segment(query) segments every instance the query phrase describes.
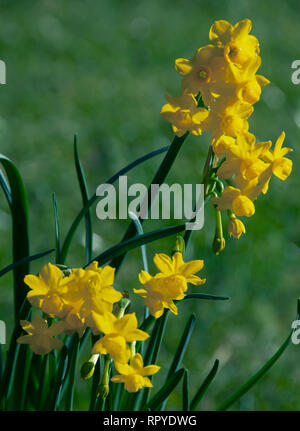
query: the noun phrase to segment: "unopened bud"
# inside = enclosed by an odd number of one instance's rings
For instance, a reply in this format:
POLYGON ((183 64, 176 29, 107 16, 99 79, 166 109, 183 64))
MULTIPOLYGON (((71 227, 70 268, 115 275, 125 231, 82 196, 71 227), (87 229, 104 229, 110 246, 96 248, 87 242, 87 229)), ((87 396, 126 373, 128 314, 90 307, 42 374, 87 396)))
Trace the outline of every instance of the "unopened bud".
POLYGON ((246 232, 245 227, 241 220, 237 219, 235 216, 231 216, 231 217, 229 220, 227 227, 229 236, 233 236, 238 239, 240 238, 240 236, 246 232))
POLYGON ((83 364, 80 371, 82 379, 87 380, 91 378, 93 376, 95 368, 95 364, 92 362, 88 361, 83 364))
POLYGON ((185 250, 185 243, 183 237, 181 235, 177 235, 175 245, 172 251, 172 256, 176 253, 178 252, 183 254, 185 250))
POLYGON ((108 396, 109 392, 109 385, 107 384, 103 384, 101 383, 98 388, 96 396, 102 398, 104 400, 108 396))
POLYGON ((95 369, 96 364, 99 357, 99 354, 94 354, 89 360, 82 365, 80 373, 81 373, 81 378, 85 380, 87 380, 91 378, 93 376, 95 369))
POLYGON ((225 240, 222 236, 222 238, 218 237, 215 236, 213 243, 213 247, 212 247, 215 254, 217 255, 222 251, 224 250, 225 246, 225 240))

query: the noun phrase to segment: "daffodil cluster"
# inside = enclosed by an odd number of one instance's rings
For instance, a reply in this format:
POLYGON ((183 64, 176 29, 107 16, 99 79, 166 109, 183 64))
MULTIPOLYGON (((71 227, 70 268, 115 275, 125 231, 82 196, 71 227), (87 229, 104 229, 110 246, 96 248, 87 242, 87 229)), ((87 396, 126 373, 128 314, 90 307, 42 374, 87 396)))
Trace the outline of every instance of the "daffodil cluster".
POLYGON ((20 321, 23 330, 28 334, 18 338, 17 342, 23 344, 29 344, 34 353, 44 355, 55 349, 61 349, 63 345, 62 340, 54 337, 63 334, 71 336, 76 332, 81 338, 88 327, 94 335, 102 335, 94 345, 92 351, 92 360, 94 366, 100 354, 106 355, 114 361, 116 368, 124 377, 116 376, 113 381, 121 381, 125 383, 125 388, 133 393, 144 386, 151 387, 151 381, 144 376, 156 373, 160 367, 150 365, 144 368, 142 358, 138 355, 132 354, 128 343, 145 340, 150 336, 138 328, 138 323, 135 313, 124 314, 124 309, 120 305, 117 317, 113 313, 114 304, 122 300, 123 295, 113 287, 115 269, 109 266, 101 268, 95 260, 84 269, 76 268, 66 274, 57 266, 49 263, 42 268, 38 276, 28 274, 24 280, 30 289, 26 297, 34 307, 43 310, 43 317, 35 316, 32 322, 26 321, 20 321), (49 321, 53 323, 49 326, 49 321))
POLYGON ((176 315, 179 313, 174 301, 182 300, 186 296, 186 292, 188 288, 188 282, 196 286, 203 284, 206 280, 194 275, 202 269, 204 265, 203 260, 195 260, 184 263, 181 252, 175 252, 171 259, 168 255, 161 253, 155 255, 153 261, 159 271, 154 277, 147 272, 143 270, 139 274, 139 280, 144 287, 141 289, 134 289, 134 292, 144 298, 144 303, 149 309, 150 314, 157 318, 161 316, 166 308, 176 315))
POLYGON ((254 202, 261 193, 266 194, 272 174, 284 181, 290 174, 292 169, 292 161, 284 156, 292 149, 282 147, 285 136, 284 132, 278 137, 273 150, 271 141, 255 143, 255 136, 249 132, 248 119, 253 111, 253 106, 260 98, 262 87, 268 84, 269 80, 257 73, 261 63, 258 39, 250 34, 252 23, 248 18, 232 26, 229 22, 222 20, 216 21, 209 30, 210 44, 198 49, 191 60, 180 58, 175 61, 175 68, 182 77, 182 94, 178 97, 166 96, 168 103, 162 107, 161 113, 166 120, 172 123, 173 132, 181 138, 187 131, 198 136, 203 131, 211 132, 211 145, 217 161, 222 160, 216 175, 223 180, 230 180, 221 196, 216 196, 212 200, 219 210, 230 210, 230 218, 228 228, 229 234, 239 238, 245 231, 244 225, 236 216, 252 216, 255 211, 254 202), (204 106, 200 107, 197 100, 202 100, 204 106))

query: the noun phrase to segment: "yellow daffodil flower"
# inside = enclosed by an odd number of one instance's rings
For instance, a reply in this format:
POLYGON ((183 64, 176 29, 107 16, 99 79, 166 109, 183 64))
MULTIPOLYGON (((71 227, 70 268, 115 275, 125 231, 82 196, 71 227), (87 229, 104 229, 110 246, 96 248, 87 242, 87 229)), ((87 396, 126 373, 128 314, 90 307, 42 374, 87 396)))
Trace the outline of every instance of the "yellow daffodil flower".
POLYGON ((95 326, 100 332, 106 335, 96 342, 92 351, 93 354, 110 354, 113 360, 122 363, 127 363, 130 355, 129 347, 127 346, 126 342, 139 341, 145 341, 149 336, 149 334, 137 328, 138 322, 135 313, 126 314, 126 315, 119 319, 111 313, 105 313, 104 315, 94 314, 93 312, 92 316, 95 326))
POLYGON ((251 217, 255 212, 255 207, 251 199, 244 193, 240 189, 230 186, 226 186, 221 196, 221 197, 212 198, 211 201, 213 204, 217 205, 217 209, 221 211, 229 209, 233 209, 234 213, 238 216, 244 216, 251 217))
POLYGON ((142 356, 138 353, 131 359, 130 364, 124 364, 115 362, 115 366, 117 370, 120 374, 112 377, 110 381, 117 383, 124 383, 125 389, 129 392, 136 392, 144 387, 153 387, 153 386, 149 378, 144 376, 149 376, 155 374, 159 371, 160 367, 155 365, 149 365, 144 368, 143 360, 142 356))
POLYGON ((249 34, 251 30, 252 23, 248 18, 237 23, 233 26, 228 22, 224 20, 216 21, 211 28, 209 34, 209 38, 213 44, 219 47, 224 47, 224 56, 230 67, 233 75, 238 76, 239 71, 249 66, 252 62, 256 62, 259 54, 259 44, 257 38, 249 34))
POLYGON ((54 349, 61 349, 63 345, 62 341, 58 339, 53 338, 54 336, 59 335, 64 331, 65 326, 63 321, 54 322, 49 328, 47 322, 39 316, 35 316, 32 322, 24 320, 21 320, 21 325, 24 331, 26 331, 28 335, 21 336, 17 340, 18 343, 23 344, 29 344, 32 351, 37 354, 41 355, 45 355, 54 349))
POLYGON ((66 283, 62 271, 56 266, 50 263, 42 267, 38 277, 30 274, 25 276, 24 282, 32 289, 28 292, 27 297, 31 304, 35 307, 40 308, 46 313, 52 316, 61 317, 61 318, 65 316, 69 309, 66 304, 63 298, 63 294, 67 292, 66 283))
POLYGON ((262 158, 265 153, 268 152, 271 146, 271 141, 266 142, 262 142, 255 144, 255 136, 249 133, 245 133, 237 137, 236 144, 234 145, 227 146, 224 151, 224 155, 226 156, 226 160, 217 171, 218 176, 223 179, 228 179, 235 175, 236 175, 236 182, 239 186, 243 186, 239 179, 240 174, 245 181, 250 181, 259 176, 263 172, 267 165, 263 162, 262 158))
POLYGON ((202 269, 204 265, 203 260, 196 260, 184 263, 181 252, 176 252, 171 259, 167 254, 160 253, 155 255, 153 261, 160 272, 153 277, 145 271, 141 271, 139 275, 140 282, 144 285, 144 289, 134 289, 134 292, 144 298, 145 304, 149 309, 150 313, 157 318, 162 315, 164 308, 168 308, 175 314, 177 314, 177 308, 173 301, 183 299, 188 288, 187 283, 198 285, 204 284, 206 280, 194 275, 202 269))
POLYGON ((206 119, 208 115, 208 111, 204 108, 200 108, 197 106, 197 102, 193 94, 184 94, 179 97, 175 97, 166 95, 166 98, 169 103, 164 105, 161 110, 161 113, 165 120, 172 124, 173 131, 177 136, 181 137, 188 131, 195 135, 200 135, 202 132, 201 128, 201 124, 205 118, 206 119))
POLYGON ((261 192, 266 194, 268 190, 269 182, 273 174, 277 177, 283 181, 285 181, 290 174, 292 170, 292 161, 284 156, 293 150, 287 147, 282 148, 282 145, 285 138, 285 134, 283 131, 276 142, 273 150, 269 150, 263 153, 262 158, 266 163, 266 169, 262 172, 258 178, 257 184, 251 192, 253 197, 257 197, 261 192))

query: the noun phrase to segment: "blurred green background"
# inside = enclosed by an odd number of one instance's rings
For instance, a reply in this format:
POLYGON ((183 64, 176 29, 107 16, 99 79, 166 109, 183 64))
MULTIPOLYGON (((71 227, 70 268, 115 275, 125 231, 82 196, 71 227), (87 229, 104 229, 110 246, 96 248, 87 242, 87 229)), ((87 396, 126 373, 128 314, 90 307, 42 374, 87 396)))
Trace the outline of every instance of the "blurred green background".
MULTIPOLYGON (((159 116, 165 93, 180 94, 180 80, 172 65, 177 57, 190 58, 197 48, 208 43, 208 30, 216 19, 225 19, 233 23, 245 18, 253 20, 253 33, 260 40, 262 63, 259 73, 271 79, 250 120, 250 130, 261 140, 275 140, 284 129, 287 135, 286 145, 293 148, 294 171, 286 183, 273 178, 267 195, 257 200, 255 217, 245 220, 247 234, 239 240, 226 238, 226 248, 218 257, 210 250, 214 232, 213 212, 210 206, 206 208, 204 229, 194 233, 185 257, 205 259, 205 267, 200 275, 207 277, 207 284, 193 291, 230 295, 230 301, 218 302, 209 301, 187 302, 179 306, 179 317, 170 316, 159 362, 163 369, 153 383, 160 381, 170 362, 185 322, 191 312, 197 313, 197 325, 183 363, 191 371, 191 393, 195 392, 217 357, 221 365, 215 380, 200 405, 201 409, 213 410, 259 368, 275 351, 286 337, 296 314, 296 301, 299 294, 299 258, 300 252, 298 143, 300 135, 300 87, 291 83, 291 63, 299 57, 300 31, 300 7, 298 1, 240 0, 236 1, 120 0, 93 1, 29 0, 20 1, 0 0, 0 58, 5 61, 7 69, 7 84, 0 87, 0 151, 14 161, 22 173, 29 194, 30 208, 31 254, 54 247, 54 223, 51 194, 56 193, 63 238, 82 205, 73 162, 73 133, 78 132, 80 157, 86 173, 90 193, 119 169, 143 154, 168 144, 172 138, 171 127, 159 116)), ((300 347, 292 344, 277 364, 234 408, 244 410, 298 410, 300 405, 300 347)), ((169 182, 199 183, 210 136, 188 138, 168 178, 169 182)), ((94 255, 119 242, 128 222, 102 221, 97 220, 93 206, 94 232, 94 255)), ((0 267, 11 263, 11 221, 5 197, 0 193, 0 267)), ((117 279, 117 288, 130 291, 139 285, 137 275, 142 266, 139 249, 130 254, 117 279)), ((10 273, 0 279, 0 319, 7 321, 8 337, 13 324, 12 278, 10 273)), ((129 173, 129 182, 149 183, 163 156, 159 156, 129 173)), ((83 225, 72 246, 67 263, 71 266, 82 266, 85 258, 83 225)), ((76 409, 87 409, 90 384, 79 379, 74 402, 76 409)), ((150 261, 155 252, 171 252, 173 239, 151 243, 147 248, 150 261)), ((167 409, 180 409, 181 397, 179 390, 170 397, 167 409)), ((32 263, 32 273, 37 272, 46 259, 32 263)), ((157 227, 157 223, 149 221, 144 225, 147 232, 157 227)), ((135 307, 141 307, 140 298, 134 298, 135 307)), ((88 357, 87 351, 80 362, 88 357)))

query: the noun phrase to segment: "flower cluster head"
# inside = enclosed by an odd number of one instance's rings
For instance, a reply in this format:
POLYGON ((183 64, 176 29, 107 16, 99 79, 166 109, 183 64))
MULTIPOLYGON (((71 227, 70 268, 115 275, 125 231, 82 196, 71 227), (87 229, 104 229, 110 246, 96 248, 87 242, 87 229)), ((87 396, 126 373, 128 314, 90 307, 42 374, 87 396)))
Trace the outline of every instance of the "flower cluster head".
POLYGON ((140 289, 134 289, 134 292, 144 298, 145 305, 149 308, 150 314, 157 318, 161 316, 166 308, 176 315, 178 314, 178 310, 174 302, 183 299, 188 288, 188 282, 196 286, 203 284, 206 280, 194 275, 202 269, 204 265, 203 260, 196 260, 184 263, 181 252, 176 252, 171 259, 167 254, 160 253, 155 255, 153 261, 159 271, 155 276, 151 276, 148 272, 142 270, 139 275, 139 279, 144 288, 140 289))
MULTIPOLYGON (((231 210, 238 216, 252 216, 255 211, 254 202, 261 193, 266 194, 272 174, 284 181, 290 174, 292 169, 292 161, 284 156, 292 149, 282 146, 285 136, 284 132, 278 137, 273 150, 271 141, 255 143, 255 136, 249 132, 248 119, 253 112, 253 105, 259 101, 263 86, 269 84, 269 80, 257 72, 261 64, 260 52, 258 39, 250 34, 252 23, 248 18, 233 25, 224 20, 216 21, 209 30, 210 43, 196 51, 192 59, 178 58, 175 62, 175 69, 183 77, 181 87, 182 93, 180 97, 166 96, 168 103, 162 107, 161 114, 168 121, 172 123, 174 133, 180 137, 187 131, 198 135, 203 131, 211 132, 211 144, 215 157, 215 163, 219 160, 226 160, 221 163, 217 172, 218 177, 223 180, 234 180, 234 184, 227 185, 221 196, 215 196, 212 200, 219 210, 231 210), (196 100, 201 101, 201 107, 196 104, 196 100), (194 103, 187 103, 188 99, 194 103)), ((228 228, 229 234, 238 238, 245 230, 243 223, 235 218, 230 218, 228 228)))
POLYGON ((31 322, 25 320, 20 322, 23 329, 27 334, 18 338, 17 342, 21 344, 29 344, 32 351, 37 354, 46 355, 54 349, 61 349, 63 345, 62 340, 54 337, 64 334, 70 336, 77 332, 80 338, 89 327, 93 334, 99 336, 92 349, 92 356, 89 362, 85 363, 83 379, 92 377, 95 364, 100 355, 105 355, 115 362, 116 368, 121 375, 116 376, 113 381, 125 383, 125 388, 131 392, 135 392, 145 386, 151 387, 151 381, 145 376, 154 374, 160 370, 158 366, 150 365, 144 368, 141 355, 133 353, 128 344, 146 340, 150 335, 138 328, 138 323, 135 313, 124 314, 125 307, 121 304, 124 296, 113 287, 115 269, 109 266, 101 268, 95 260, 84 269, 76 267, 67 273, 57 266, 49 263, 41 269, 38 276, 28 274, 24 280, 30 289, 26 297, 33 307, 41 309, 46 319, 36 315, 31 322), (115 303, 119 303, 119 311, 117 316, 113 314, 115 303))

